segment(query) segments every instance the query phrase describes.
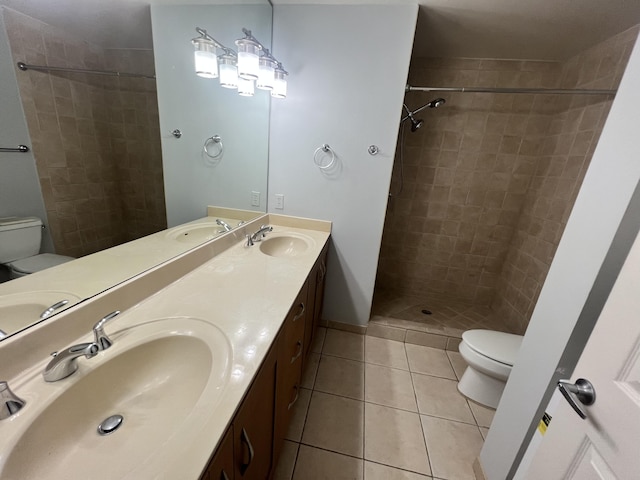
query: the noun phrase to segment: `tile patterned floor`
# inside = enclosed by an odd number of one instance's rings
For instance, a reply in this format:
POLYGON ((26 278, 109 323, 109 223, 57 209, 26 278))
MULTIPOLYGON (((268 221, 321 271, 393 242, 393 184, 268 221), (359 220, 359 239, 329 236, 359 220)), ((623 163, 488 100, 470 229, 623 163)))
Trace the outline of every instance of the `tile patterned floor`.
POLYGON ((377 289, 374 294, 372 310, 372 320, 377 321, 384 320, 380 323, 432 333, 458 337, 466 330, 477 328, 483 328, 514 333, 509 328, 488 306, 439 301, 427 301, 423 298, 410 296, 402 296, 377 289), (422 310, 429 310, 432 314, 425 314, 422 310))
POLYGON ((305 371, 303 385, 275 475, 275 480, 474 480, 472 465, 480 450, 493 417, 493 410, 470 402, 457 392, 457 381, 466 366, 459 353, 335 330, 320 328, 313 349, 312 357, 305 371))

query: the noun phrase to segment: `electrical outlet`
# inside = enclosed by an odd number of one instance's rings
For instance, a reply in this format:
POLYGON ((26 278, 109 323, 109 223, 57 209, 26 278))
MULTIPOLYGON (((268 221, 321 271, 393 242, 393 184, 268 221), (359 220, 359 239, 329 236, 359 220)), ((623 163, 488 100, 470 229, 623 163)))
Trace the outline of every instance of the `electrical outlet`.
POLYGON ((284 209, 284 195, 282 194, 275 194, 275 208, 278 209, 284 209))
POLYGON ((258 207, 260 206, 260 192, 254 191, 252 191, 251 194, 251 206, 258 207))

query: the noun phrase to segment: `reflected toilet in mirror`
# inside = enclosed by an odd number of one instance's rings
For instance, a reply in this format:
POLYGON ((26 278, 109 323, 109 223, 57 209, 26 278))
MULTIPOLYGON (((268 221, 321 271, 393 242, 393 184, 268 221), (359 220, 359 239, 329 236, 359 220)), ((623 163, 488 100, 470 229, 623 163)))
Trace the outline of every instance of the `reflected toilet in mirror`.
POLYGON ((48 253, 40 253, 43 223, 38 217, 5 217, 0 219, 0 262, 9 272, 9 280, 21 277, 74 260, 72 257, 48 253))

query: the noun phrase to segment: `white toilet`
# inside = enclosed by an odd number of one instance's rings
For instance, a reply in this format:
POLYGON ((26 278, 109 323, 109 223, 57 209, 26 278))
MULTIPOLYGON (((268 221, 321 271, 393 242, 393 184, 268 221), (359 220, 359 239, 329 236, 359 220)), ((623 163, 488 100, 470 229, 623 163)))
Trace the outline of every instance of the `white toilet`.
POLYGON ((36 217, 5 217, 0 219, 0 263, 9 268, 11 280, 17 278, 68 262, 75 259, 72 257, 48 253, 39 254, 42 234, 42 221, 36 217))
POLYGON ((463 395, 476 402, 491 408, 497 408, 501 396, 514 363, 522 341, 523 336, 488 330, 470 330, 462 333, 462 341, 459 346, 459 351, 468 366, 458 384, 458 389, 463 395))

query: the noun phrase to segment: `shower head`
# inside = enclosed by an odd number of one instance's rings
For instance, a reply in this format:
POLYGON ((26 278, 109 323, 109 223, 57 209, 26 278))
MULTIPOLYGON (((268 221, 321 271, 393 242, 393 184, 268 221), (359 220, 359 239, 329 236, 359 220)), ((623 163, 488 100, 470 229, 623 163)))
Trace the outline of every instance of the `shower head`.
POLYGON ((428 103, 427 106, 430 108, 437 108, 446 103, 446 100, 443 98, 437 98, 428 103))
POLYGON ((411 131, 414 132, 419 129, 423 125, 423 121, 422 119, 418 120, 416 120, 412 115, 409 117, 412 125, 411 126, 411 131))

